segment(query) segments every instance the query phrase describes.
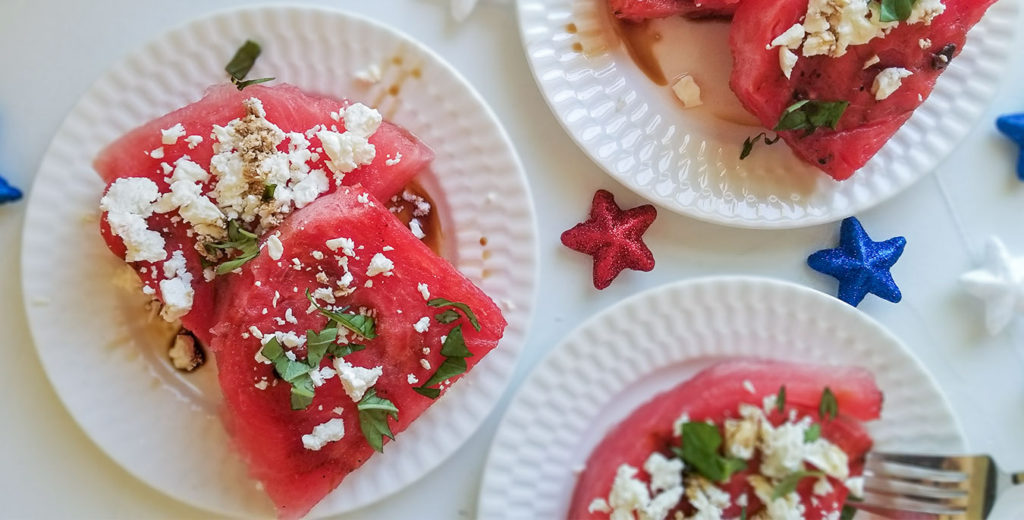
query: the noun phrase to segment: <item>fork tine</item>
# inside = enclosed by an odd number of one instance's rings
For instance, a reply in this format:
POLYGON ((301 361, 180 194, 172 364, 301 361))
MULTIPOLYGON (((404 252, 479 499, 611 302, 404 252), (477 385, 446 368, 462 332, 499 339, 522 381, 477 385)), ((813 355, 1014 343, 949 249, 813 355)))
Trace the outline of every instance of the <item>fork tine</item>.
POLYGON ((864 487, 877 492, 887 494, 901 494, 933 499, 953 499, 964 498, 968 496, 967 489, 962 486, 952 486, 936 484, 924 484, 900 480, 882 478, 875 476, 865 476, 864 487))
POLYGON ((872 491, 865 490, 861 501, 848 503, 856 508, 875 509, 885 509, 904 512, 921 513, 953 516, 966 514, 966 509, 940 501, 933 501, 922 499, 916 499, 883 494, 872 491))
POLYGON ((877 476, 887 476, 895 478, 936 482, 957 483, 967 479, 968 475, 960 471, 917 465, 912 462, 900 461, 883 456, 873 457, 869 455, 865 467, 865 472, 877 476))

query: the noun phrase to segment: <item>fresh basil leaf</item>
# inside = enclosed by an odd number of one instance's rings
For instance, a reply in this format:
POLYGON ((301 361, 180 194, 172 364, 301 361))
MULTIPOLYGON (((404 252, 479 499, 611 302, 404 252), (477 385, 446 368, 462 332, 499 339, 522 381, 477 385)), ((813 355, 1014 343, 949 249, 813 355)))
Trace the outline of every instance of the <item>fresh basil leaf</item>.
POLYGON ((857 509, 849 505, 844 504, 840 515, 839 520, 853 520, 854 516, 857 512, 857 509))
POLYGON ((312 368, 303 361, 291 360, 286 357, 281 357, 275 363, 275 367, 282 379, 290 383, 293 383, 300 378, 307 375, 312 368))
POLYGON ((464 358, 456 357, 451 357, 444 360, 435 372, 421 387, 429 387, 443 382, 451 378, 465 373, 467 369, 467 364, 464 358))
POLYGON ((786 388, 783 384, 780 388, 776 397, 776 401, 775 406, 777 411, 783 412, 785 408, 787 395, 786 394, 786 388))
POLYGON ((461 316, 456 310, 449 309, 435 315, 435 319, 442 324, 449 324, 459 319, 461 316))
POLYGON ((365 345, 350 343, 349 344, 341 345, 333 344, 328 352, 335 358, 341 358, 356 352, 367 349, 365 345))
POLYGON ((822 420, 828 417, 832 419, 836 418, 838 414, 838 404, 835 396, 829 387, 826 386, 822 394, 819 404, 819 415, 822 420))
MULTIPOLYGON (((264 186, 264 192, 262 198, 263 202, 268 202, 274 199, 274 195, 276 191, 277 185, 275 184, 269 184, 264 186)), ((262 81, 260 80, 251 80, 254 81, 262 81)))
POLYGON ((254 65, 261 52, 261 48, 259 44, 251 40, 247 40, 236 52, 225 68, 233 83, 237 86, 238 90, 242 90, 247 86, 272 80, 274 78, 264 78, 253 80, 244 80, 254 65))
POLYGON ((306 408, 312 403, 315 393, 315 387, 310 377, 307 373, 291 382, 292 386, 291 391, 291 406, 292 410, 301 410, 306 408))
POLYGON ((810 134, 819 128, 827 127, 835 130, 839 120, 849 105, 849 101, 831 101, 804 100, 794 103, 786 108, 773 130, 777 131, 796 130, 807 130, 810 134))
POLYGON ((450 358, 459 358, 472 357, 473 355, 469 350, 465 343, 461 324, 451 330, 446 337, 440 352, 444 356, 450 358))
POLYGON ((389 400, 377 396, 375 389, 370 388, 357 405, 360 427, 364 437, 373 449, 379 452, 383 452, 383 436, 394 439, 388 420, 388 415, 398 421, 398 408, 389 400))
POLYGON ((804 440, 805 443, 811 443, 817 440, 821 437, 821 428, 820 424, 813 424, 805 431, 804 440))
POLYGON ((238 256, 218 265, 216 269, 216 274, 223 275, 235 270, 258 256, 259 250, 257 235, 242 228, 234 219, 228 222, 228 241, 205 244, 207 251, 224 250, 232 249, 239 252, 238 256))
POLYGON ((460 302, 455 302, 442 298, 433 298, 426 303, 430 306, 439 308, 442 307, 454 307, 462 311, 466 316, 476 331, 480 331, 481 327, 475 315, 468 305, 460 302))
POLYGON ((740 520, 747 520, 747 506, 743 506, 741 510, 741 513, 740 520))
POLYGON ((373 318, 366 315, 342 313, 347 307, 339 311, 332 311, 325 309, 318 304, 313 297, 309 289, 306 292, 307 299, 315 306, 320 313, 344 327, 367 339, 373 339, 377 337, 375 330, 375 322, 373 318))
POLYGON ((775 487, 772 494, 772 500, 783 497, 794 491, 801 480, 805 478, 820 477, 825 473, 818 471, 797 471, 783 478, 775 487))
POLYGON ((338 335, 338 329, 329 326, 318 333, 308 329, 306 333, 307 340, 306 344, 307 354, 307 363, 311 368, 315 368, 319 366, 322 359, 335 343, 338 335))
POLYGON ((722 437, 716 426, 702 422, 686 422, 682 428, 682 449, 677 452, 684 461, 702 475, 714 482, 720 482, 728 480, 732 474, 746 468, 746 463, 741 459, 729 457, 724 457, 719 454, 719 449, 722 444, 722 437))
POLYGON ((887 22, 904 21, 909 18, 912 12, 915 0, 881 0, 880 5, 880 22, 887 22))
POLYGON ((423 387, 414 387, 413 390, 420 394, 432 399, 437 399, 440 395, 440 389, 423 387))
POLYGON ((276 337, 271 339, 262 347, 261 354, 268 359, 273 362, 279 358, 284 356, 284 351, 276 337))
POLYGON ((740 160, 743 160, 750 155, 756 143, 761 139, 767 145, 773 145, 781 139, 781 135, 776 135, 775 138, 768 138, 766 132, 762 132, 754 137, 749 137, 745 139, 740 156, 740 160))

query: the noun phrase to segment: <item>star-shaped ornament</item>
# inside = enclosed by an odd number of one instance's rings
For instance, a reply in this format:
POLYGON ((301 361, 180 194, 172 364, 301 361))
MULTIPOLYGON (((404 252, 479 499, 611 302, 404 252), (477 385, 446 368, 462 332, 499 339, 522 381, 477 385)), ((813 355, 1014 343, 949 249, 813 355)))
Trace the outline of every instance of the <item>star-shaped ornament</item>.
POLYGON ((22 198, 22 192, 8 183, 3 177, 0 177, 0 204, 16 201, 22 198))
POLYGON ((821 250, 811 255, 807 261, 812 269, 839 279, 838 299, 856 307, 869 292, 893 303, 901 301, 902 295, 889 270, 895 264, 902 254, 906 244, 905 237, 897 237, 881 242, 872 241, 856 218, 851 217, 844 220, 841 226, 839 248, 821 250))
POLYGON ((1017 175, 1024 182, 1024 112, 1017 114, 1004 115, 998 118, 996 123, 998 130, 1010 139, 1015 142, 1020 149, 1020 153, 1017 164, 1017 175))
POLYGON ((653 205, 645 205, 623 211, 615 202, 613 194, 604 190, 599 190, 595 193, 589 219, 562 233, 561 240, 564 245, 574 250, 594 256, 593 282, 596 289, 605 289, 623 269, 631 269, 641 271, 650 271, 654 268, 655 262, 653 255, 642 239, 643 234, 656 218, 657 212, 653 205))
POLYGON ((963 286, 971 294, 984 302, 986 328, 991 335, 997 334, 1010 324, 1015 314, 1024 312, 1024 258, 1014 258, 1008 252, 1004 244, 996 237, 991 237, 988 241, 982 268, 963 274, 960 279, 963 286))

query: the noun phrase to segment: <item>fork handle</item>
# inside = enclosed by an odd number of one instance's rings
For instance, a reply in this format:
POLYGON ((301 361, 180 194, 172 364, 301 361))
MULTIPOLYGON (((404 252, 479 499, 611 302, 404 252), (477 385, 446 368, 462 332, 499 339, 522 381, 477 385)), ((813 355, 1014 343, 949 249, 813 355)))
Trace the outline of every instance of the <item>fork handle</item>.
POLYGON ((1020 472, 1012 474, 1011 475, 1011 482, 1015 485, 1024 483, 1024 472, 1020 472))

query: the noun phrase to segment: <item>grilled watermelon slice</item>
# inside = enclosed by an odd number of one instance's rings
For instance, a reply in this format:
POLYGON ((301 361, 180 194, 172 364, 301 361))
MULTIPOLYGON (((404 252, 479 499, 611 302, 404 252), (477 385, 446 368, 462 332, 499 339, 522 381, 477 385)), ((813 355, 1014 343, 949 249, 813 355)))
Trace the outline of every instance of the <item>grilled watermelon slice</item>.
POLYGON ((781 132, 782 137, 802 160, 819 168, 837 180, 847 179, 867 162, 909 118, 913 112, 930 94, 947 61, 963 48, 967 31, 977 23, 994 0, 945 0, 945 10, 929 23, 901 23, 883 38, 876 38, 863 45, 851 46, 846 54, 835 58, 822 55, 806 57, 798 50, 799 57, 789 79, 782 73, 778 48, 768 48, 773 40, 804 17, 808 8, 808 0, 744 0, 733 17, 730 39, 733 61, 730 86, 745 107, 768 128, 774 128, 787 107, 800 100, 841 101, 850 102, 835 129, 821 128, 809 135, 803 130, 781 132), (913 74, 903 79, 900 87, 886 99, 876 100, 871 87, 880 71, 894 67, 905 68, 913 74), (876 55, 879 61, 865 67, 876 55), (936 57, 945 54, 947 59, 936 57))
POLYGON ((662 18, 681 15, 692 18, 723 17, 732 16, 740 0, 609 0, 609 7, 614 15, 620 19, 632 22, 639 22, 650 19, 662 18))
MULTIPOLYGON (((859 422, 877 419, 881 412, 882 395, 870 373, 860 368, 827 367, 767 361, 730 361, 711 366, 687 381, 657 396, 636 410, 609 432, 591 454, 575 488, 567 519, 605 519, 608 514, 587 512, 593 498, 608 496, 618 467, 624 463, 640 469, 652 452, 659 452, 666 456, 672 456, 670 448, 679 442, 672 429, 674 422, 685 413, 691 421, 710 421, 720 427, 726 418, 736 417, 740 403, 761 406, 765 396, 776 396, 781 386, 786 385, 786 408, 784 412, 774 411, 767 416, 775 425, 783 422, 791 411, 799 417, 809 416, 818 421, 818 406, 824 389, 827 385, 837 398, 839 417, 821 423, 822 436, 841 448, 850 456, 852 474, 858 473, 862 466, 859 461, 872 445, 871 439, 859 422), (746 386, 747 381, 754 389, 753 393, 746 386)), ((806 479, 797 489, 806 507, 805 518, 812 520, 822 519, 843 506, 847 491, 841 482, 831 479, 834 490, 811 501, 813 479, 806 479)), ((745 479, 752 471, 748 469, 734 474, 728 482, 718 485, 735 500, 741 494, 749 494, 748 517, 754 517, 760 506, 745 479)), ((734 506, 724 512, 729 517, 740 517, 740 507, 734 506)), ((690 514, 687 504, 680 504, 677 510, 690 514)))
MULTIPOLYGON (((256 85, 240 91, 231 84, 211 87, 202 99, 150 122, 128 133, 110 145, 97 156, 93 167, 108 184, 126 177, 145 177, 155 182, 162 193, 167 192, 169 174, 161 164, 172 165, 185 155, 209 172, 214 142, 210 135, 214 125, 223 125, 246 114, 243 100, 255 97, 262 102, 268 120, 287 132, 303 133, 318 125, 337 126, 339 131, 344 131, 344 121, 335 119, 330 115, 349 105, 347 101, 307 94, 291 85, 266 86, 256 85), (184 127, 185 134, 172 145, 163 145, 161 132, 178 124, 184 127), (204 138, 198 145, 192 147, 185 137, 195 135, 204 138), (162 150, 154 157, 152 150, 162 150)), ((376 156, 372 163, 346 174, 342 182, 346 185, 360 184, 373 195, 384 200, 397 193, 433 160, 433 152, 408 131, 385 121, 369 140, 376 148, 376 156)), ((211 338, 209 330, 213 323, 213 297, 216 283, 205 281, 199 254, 194 250, 195 242, 185 225, 175 218, 177 211, 165 214, 156 214, 148 219, 149 228, 161 231, 168 253, 181 250, 185 257, 188 271, 192 274, 194 295, 192 310, 182 318, 183 327, 192 331, 202 343, 208 344, 211 338)), ((163 262, 135 262, 133 266, 147 286, 158 296, 163 262)), ((113 253, 124 259, 125 249, 121 239, 111 234, 107 219, 101 220, 101 233, 113 253)), ((332 178, 331 170, 325 166, 326 154, 320 153, 320 159, 308 161, 312 169, 322 169, 332 178)), ((316 150, 320 145, 316 136, 309 138, 311 149, 316 150)), ((212 176, 203 191, 208 191, 216 181, 212 176)), ((285 140, 278 148, 286 152, 289 140, 285 140)), ((336 187, 332 180, 328 193, 336 187)))
MULTIPOLYGON (((292 214, 277 230, 285 252, 277 262, 264 253, 244 266, 241 274, 228 278, 218 295, 219 309, 212 346, 225 399, 224 420, 235 445, 247 463, 253 476, 260 481, 284 518, 295 518, 304 514, 375 453, 360 431, 359 413, 337 377, 325 381, 306 410, 290 409, 290 385, 275 377, 273 368, 254 359, 262 344, 252 333, 292 332, 304 337, 307 330, 320 331, 328 321, 318 310, 311 313, 306 289, 338 288, 338 282, 351 272, 352 295, 337 296, 336 305, 373 311, 377 338, 369 339, 350 335, 350 339, 367 347, 343 358, 353 365, 366 368, 382 367, 383 373, 373 388, 378 396, 392 401, 398 407, 398 420, 388 419, 392 433, 402 432, 435 401, 417 391, 443 363, 442 340, 459 326, 471 356, 464 359, 469 370, 497 345, 507 323, 494 303, 450 264, 427 248, 377 200, 358 189, 343 188, 292 214), (344 421, 345 437, 314 452, 305 448, 301 439, 318 425, 337 417, 344 421), (463 311, 456 311, 456 321, 444 324, 434 317, 446 309, 428 306, 427 291, 430 299, 443 298, 468 305, 479 321, 480 331, 475 330, 463 311), (370 264, 381 253, 394 264, 392 270, 368 277, 370 264), (337 238, 352 239, 351 257, 341 249, 334 251, 326 244, 337 238), (421 332, 424 318, 430 328, 421 332)), ((303 347, 294 350, 301 360, 306 354, 303 347)))

